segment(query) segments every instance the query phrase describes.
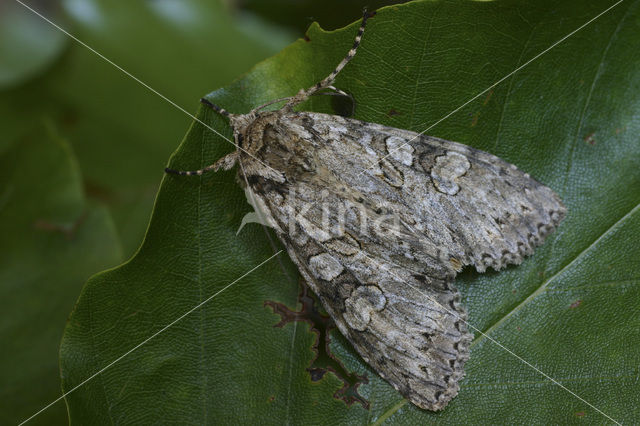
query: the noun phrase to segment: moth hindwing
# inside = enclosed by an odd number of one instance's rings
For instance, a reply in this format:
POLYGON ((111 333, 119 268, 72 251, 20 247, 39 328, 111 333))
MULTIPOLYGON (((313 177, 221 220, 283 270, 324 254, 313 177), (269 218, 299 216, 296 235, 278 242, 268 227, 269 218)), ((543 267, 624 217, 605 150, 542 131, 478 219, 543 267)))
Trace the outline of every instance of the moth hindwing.
POLYGON ((423 409, 440 410, 457 394, 472 336, 467 329, 465 309, 459 304, 460 296, 452 281, 464 265, 473 265, 480 272, 520 263, 560 223, 566 211, 556 193, 500 158, 464 145, 395 128, 326 114, 294 111, 293 107, 322 89, 338 90, 331 86, 335 77, 356 53, 367 18, 366 13, 351 51, 326 79, 288 99, 278 111, 263 111, 263 105, 245 114, 232 114, 204 99, 203 102, 231 120, 237 149, 208 168, 194 171, 166 171, 185 175, 200 174, 208 170, 229 169, 237 163, 239 176, 251 195, 263 222, 273 227, 308 285, 317 295, 339 329, 368 364, 410 401, 423 409))

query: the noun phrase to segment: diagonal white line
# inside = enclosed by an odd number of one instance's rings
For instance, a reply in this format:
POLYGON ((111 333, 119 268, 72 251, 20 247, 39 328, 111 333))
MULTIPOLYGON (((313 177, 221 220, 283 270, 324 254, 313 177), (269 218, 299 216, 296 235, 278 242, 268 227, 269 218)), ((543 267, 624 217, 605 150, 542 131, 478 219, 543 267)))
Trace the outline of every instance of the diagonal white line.
MULTIPOLYGON (((443 305, 436 299, 432 296, 424 292, 419 288, 404 280, 397 275, 389 268, 369 256, 361 249, 357 256, 361 254, 379 267, 385 270, 394 276, 400 281, 412 288, 440 307, 447 312, 466 324, 466 325, 479 333, 483 336, 517 359, 537 372, 550 381, 575 397, 602 415, 618 425, 622 424, 605 413, 547 374, 506 347, 502 344, 473 325, 463 318, 456 312, 443 305)), ((393 266, 401 267, 390 262, 393 266)))
POLYGON ((234 145, 235 147, 273 171, 277 173, 277 171, 244 149, 236 145, 235 142, 225 136, 206 123, 189 112, 184 108, 158 91, 105 56, 67 31, 63 28, 40 13, 20 0, 14 0, 66 35, 126 75, 182 112, 194 120, 222 138, 226 141, 234 145))
MULTIPOLYGON (((513 75, 527 66, 531 63, 545 54, 567 39, 586 27, 624 1, 625 0, 618 0, 617 2, 600 13, 582 25, 560 39, 538 54, 497 81, 464 103, 441 118, 409 140, 389 151, 390 152, 378 161, 382 161, 397 151, 408 145, 415 140, 440 123, 459 111, 466 106, 513 75)), ((374 164, 363 171, 360 175, 377 166, 374 164)))
POLYGON ((130 354, 156 337, 211 300, 233 285, 247 276, 281 253, 282 249, 224 287, 177 318, 120 356, 92 375, 87 378, 77 385, 38 411, 28 418, 22 421, 19 425, 23 425, 82 386, 114 365, 130 354))

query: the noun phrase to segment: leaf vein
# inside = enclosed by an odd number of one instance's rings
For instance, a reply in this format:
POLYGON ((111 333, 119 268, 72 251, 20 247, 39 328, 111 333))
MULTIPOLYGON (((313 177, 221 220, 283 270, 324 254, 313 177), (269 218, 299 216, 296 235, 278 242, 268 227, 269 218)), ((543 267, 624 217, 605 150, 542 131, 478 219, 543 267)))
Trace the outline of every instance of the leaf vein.
POLYGON ((557 272, 546 280, 525 299, 502 317, 487 328, 482 334, 475 338, 469 347, 472 347, 497 328, 513 315, 545 291, 548 285, 566 271, 594 247, 629 218, 633 216, 640 208, 640 202, 636 206, 623 216, 597 238, 583 250, 579 253, 568 263, 557 272))

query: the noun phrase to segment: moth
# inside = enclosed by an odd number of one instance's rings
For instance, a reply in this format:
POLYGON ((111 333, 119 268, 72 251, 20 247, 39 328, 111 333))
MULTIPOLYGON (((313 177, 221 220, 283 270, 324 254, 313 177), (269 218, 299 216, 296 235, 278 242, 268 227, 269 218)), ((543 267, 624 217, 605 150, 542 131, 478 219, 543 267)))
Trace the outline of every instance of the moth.
POLYGON ((491 154, 457 143, 395 128, 322 113, 295 111, 294 107, 323 89, 343 93, 331 85, 337 75, 356 54, 369 16, 366 12, 350 52, 325 79, 289 98, 273 101, 244 114, 233 114, 205 99, 201 101, 230 120, 237 149, 204 169, 192 171, 165 170, 180 175, 199 175, 210 170, 229 170, 237 164, 239 179, 253 197, 252 203, 276 233, 301 274, 343 334, 363 359, 383 378, 416 406, 430 410, 442 410, 457 393, 472 339, 466 323, 467 315, 453 280, 464 265, 473 265, 480 273, 491 267, 498 270, 509 264, 519 264, 561 221, 567 212, 557 194, 514 166, 491 154), (280 109, 265 112, 264 108, 277 102, 286 102, 280 109))

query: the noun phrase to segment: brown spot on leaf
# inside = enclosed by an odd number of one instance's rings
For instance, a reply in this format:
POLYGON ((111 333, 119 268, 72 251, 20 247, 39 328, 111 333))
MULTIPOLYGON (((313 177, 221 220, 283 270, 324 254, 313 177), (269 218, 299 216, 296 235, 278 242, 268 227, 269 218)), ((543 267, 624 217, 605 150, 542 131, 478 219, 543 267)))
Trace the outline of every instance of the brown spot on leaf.
POLYGON ((347 370, 342 363, 332 353, 330 347, 330 333, 335 327, 333 320, 327 315, 320 312, 317 307, 316 297, 310 293, 306 284, 301 281, 301 290, 297 300, 302 306, 301 311, 293 311, 283 304, 278 302, 268 300, 264 302, 264 306, 270 307, 274 313, 280 316, 280 321, 274 327, 282 328, 289 323, 299 321, 309 324, 312 332, 317 336, 312 348, 316 355, 307 369, 312 382, 321 381, 328 372, 333 373, 344 385, 334 393, 332 397, 342 400, 348 407, 354 403, 358 403, 368 410, 370 406, 369 402, 357 392, 360 384, 368 382, 368 378, 347 370))
POLYGON ((311 377, 311 381, 316 382, 321 380, 324 376, 327 371, 326 369, 318 368, 308 368, 307 370, 309 373, 311 377))
POLYGON ((579 411, 581 412, 576 412, 575 415, 577 417, 583 417, 585 416, 585 412, 579 411))
POLYGON ((306 42, 310 42, 311 40, 307 34, 305 34, 304 37, 304 39, 306 42))
POLYGON ((572 309, 574 309, 580 306, 582 302, 582 300, 578 300, 574 302, 570 305, 571 310, 572 309))
POLYGON ((494 92, 494 89, 490 89, 488 93, 484 100, 483 105, 486 105, 488 103, 492 96, 494 92))
POLYGON ((595 140, 595 132, 592 132, 585 137, 584 141, 590 145, 595 145, 596 141, 595 140))
POLYGON ((50 222, 46 220, 36 220, 33 225, 35 229, 44 231, 53 232, 58 232, 63 234, 67 240, 73 239, 77 230, 84 222, 87 216, 87 212, 83 212, 73 223, 67 224, 58 223, 50 222))
POLYGON ((393 108, 387 112, 387 116, 391 117, 402 114, 400 112, 393 108))

